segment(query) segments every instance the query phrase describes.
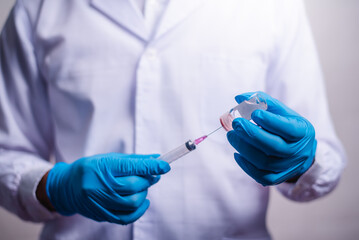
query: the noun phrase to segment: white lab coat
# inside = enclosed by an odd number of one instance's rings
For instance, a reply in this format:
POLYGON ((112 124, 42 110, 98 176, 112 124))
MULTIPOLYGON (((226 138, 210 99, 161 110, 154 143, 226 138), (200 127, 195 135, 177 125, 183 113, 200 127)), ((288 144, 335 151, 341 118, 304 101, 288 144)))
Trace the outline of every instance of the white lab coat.
POLYGON ((106 152, 141 153, 164 153, 188 140, 202 135, 218 127, 220 115, 235 105, 234 96, 244 92, 261 90, 279 99, 311 121, 315 127, 318 146, 315 165, 294 184, 283 183, 277 187, 285 196, 298 201, 308 201, 324 195, 332 190, 338 181, 344 159, 342 148, 334 132, 328 111, 321 72, 302 4, 300 0, 228 0, 224 1, 206 0, 171 0, 154 35, 147 31, 140 14, 128 0, 34 0, 30 1, 18 0, 1 35, 0 50, 1 62, 0 83, 0 204, 24 219, 35 221, 46 221, 41 239, 194 239, 270 239, 265 224, 269 188, 261 186, 243 172, 233 159, 233 150, 227 141, 224 131, 216 133, 198 147, 196 151, 172 164, 171 172, 162 177, 161 181, 149 189, 148 196, 152 204, 143 217, 132 225, 124 226, 107 223, 98 223, 80 216, 64 217, 49 212, 37 202, 34 192, 40 177, 53 165, 48 161, 53 153, 56 161, 72 162, 81 157, 106 152))

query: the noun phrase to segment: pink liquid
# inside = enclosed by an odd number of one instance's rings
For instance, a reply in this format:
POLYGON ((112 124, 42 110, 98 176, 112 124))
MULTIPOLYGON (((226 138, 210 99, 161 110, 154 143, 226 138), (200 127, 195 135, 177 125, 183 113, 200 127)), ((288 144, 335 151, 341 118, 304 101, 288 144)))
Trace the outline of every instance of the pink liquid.
POLYGON ((220 122, 223 127, 226 131, 230 131, 234 129, 232 127, 232 123, 234 119, 235 118, 231 115, 232 114, 228 112, 224 114, 220 117, 220 122))
POLYGON ((203 136, 199 138, 198 137, 195 141, 194 139, 194 144, 197 145, 203 141, 207 138, 207 135, 206 135, 204 136, 203 136))

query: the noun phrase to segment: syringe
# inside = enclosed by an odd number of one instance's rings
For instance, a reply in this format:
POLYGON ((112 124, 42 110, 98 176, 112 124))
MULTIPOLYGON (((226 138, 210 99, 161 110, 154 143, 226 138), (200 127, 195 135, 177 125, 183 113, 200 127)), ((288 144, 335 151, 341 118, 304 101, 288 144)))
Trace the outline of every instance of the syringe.
POLYGON ((221 126, 208 134, 196 139, 193 141, 189 140, 183 144, 169 152, 165 154, 160 156, 159 159, 163 160, 170 163, 182 157, 192 151, 195 150, 197 145, 203 141, 208 138, 208 136, 214 133, 223 127, 227 131, 233 130, 232 123, 235 118, 241 117, 250 120, 252 112, 258 109, 267 110, 267 104, 265 98, 259 93, 254 93, 249 99, 242 102, 221 116, 220 119, 221 126))
POLYGON ((208 134, 196 139, 193 141, 189 140, 183 144, 169 152, 160 156, 159 159, 163 160, 169 163, 170 163, 182 157, 192 151, 195 150, 197 145, 203 141, 210 135, 218 130, 222 128, 222 126, 208 134))

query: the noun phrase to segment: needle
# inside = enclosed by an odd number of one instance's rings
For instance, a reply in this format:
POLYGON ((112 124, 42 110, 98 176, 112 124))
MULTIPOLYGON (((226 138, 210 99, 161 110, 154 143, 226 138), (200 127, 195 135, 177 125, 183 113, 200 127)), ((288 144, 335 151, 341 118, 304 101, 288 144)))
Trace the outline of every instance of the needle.
POLYGON ((208 134, 196 139, 197 140, 194 140, 195 145, 197 145, 203 141, 209 136, 217 131, 223 127, 221 125, 220 127, 216 129, 208 134))
POLYGON ((221 126, 219 127, 213 131, 206 135, 207 137, 214 133, 223 127, 221 126))

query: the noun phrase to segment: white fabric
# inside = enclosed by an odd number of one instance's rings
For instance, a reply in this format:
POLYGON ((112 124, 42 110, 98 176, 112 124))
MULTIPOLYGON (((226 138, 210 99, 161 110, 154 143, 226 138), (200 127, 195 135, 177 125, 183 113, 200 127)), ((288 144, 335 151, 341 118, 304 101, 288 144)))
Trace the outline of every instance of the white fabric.
POLYGON ((171 0, 153 34, 149 32, 144 20, 129 0, 97 0, 83 1, 41 0, 23 1, 19 0, 10 16, 1 35, 0 48, 0 204, 22 218, 34 221, 47 221, 40 239, 190 239, 270 239, 265 224, 269 188, 260 186, 240 169, 233 159, 233 151, 224 132, 217 132, 199 146, 197 150, 172 164, 171 172, 162 177, 161 181, 149 189, 150 208, 140 220, 126 227, 108 223, 98 223, 80 216, 62 217, 47 212, 37 204, 34 192, 40 175, 52 166, 47 161, 53 153, 57 161, 72 162, 80 157, 109 152, 136 153, 165 153, 187 140, 203 135, 219 126, 218 116, 236 104, 233 97, 243 92, 262 90, 283 102, 310 120, 315 127, 318 146, 315 165, 301 177, 297 184, 283 184, 277 187, 285 196, 298 201, 307 201, 323 196, 335 187, 344 164, 344 153, 333 129, 328 110, 322 76, 301 0, 231 0, 225 1, 203 0, 171 0))
POLYGON ((134 3, 136 7, 143 16, 144 21, 147 31, 152 37, 155 33, 157 29, 158 23, 163 15, 169 1, 170 0, 132 0, 134 3))
POLYGON ((142 14, 144 13, 145 6, 146 0, 133 0, 133 1, 142 14))

